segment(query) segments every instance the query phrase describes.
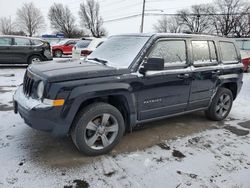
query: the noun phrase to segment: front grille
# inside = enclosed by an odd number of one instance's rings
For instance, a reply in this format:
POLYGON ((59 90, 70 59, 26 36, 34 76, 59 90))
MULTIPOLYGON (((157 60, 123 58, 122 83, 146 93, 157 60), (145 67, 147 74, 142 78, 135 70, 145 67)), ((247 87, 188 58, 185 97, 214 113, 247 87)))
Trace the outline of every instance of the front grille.
POLYGON ((26 71, 23 82, 23 91, 25 95, 29 97, 30 96, 31 96, 34 83, 34 80, 30 77, 29 76, 26 71))

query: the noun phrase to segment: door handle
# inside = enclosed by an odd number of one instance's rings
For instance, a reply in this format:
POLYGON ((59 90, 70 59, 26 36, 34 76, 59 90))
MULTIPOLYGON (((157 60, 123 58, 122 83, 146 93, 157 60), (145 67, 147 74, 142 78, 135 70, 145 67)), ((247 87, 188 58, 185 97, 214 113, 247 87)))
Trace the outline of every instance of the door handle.
POLYGON ((190 77, 190 74, 184 73, 186 74, 181 74, 177 75, 177 78, 184 79, 186 79, 190 77))
POLYGON ((220 74, 222 72, 219 70, 215 70, 217 71, 212 71, 212 75, 216 75, 216 76, 220 74))

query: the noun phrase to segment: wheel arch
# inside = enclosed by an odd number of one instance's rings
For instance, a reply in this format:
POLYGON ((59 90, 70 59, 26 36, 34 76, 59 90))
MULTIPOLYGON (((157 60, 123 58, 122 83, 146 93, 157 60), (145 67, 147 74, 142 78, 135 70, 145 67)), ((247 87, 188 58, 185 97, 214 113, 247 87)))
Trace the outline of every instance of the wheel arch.
POLYGON ((69 125, 68 130, 70 131, 74 122, 75 118, 79 112, 81 110, 87 106, 96 102, 104 102, 112 105, 118 109, 121 113, 123 116, 125 122, 126 128, 127 131, 132 129, 131 128, 135 125, 137 116, 136 113, 136 109, 135 96, 129 92, 129 91, 124 88, 118 88, 114 89, 113 87, 113 90, 104 90, 92 92, 87 93, 83 94, 78 93, 76 97, 76 93, 72 92, 71 95, 68 100, 70 101, 68 106, 67 104, 62 113, 66 113, 62 116, 66 116, 69 125))

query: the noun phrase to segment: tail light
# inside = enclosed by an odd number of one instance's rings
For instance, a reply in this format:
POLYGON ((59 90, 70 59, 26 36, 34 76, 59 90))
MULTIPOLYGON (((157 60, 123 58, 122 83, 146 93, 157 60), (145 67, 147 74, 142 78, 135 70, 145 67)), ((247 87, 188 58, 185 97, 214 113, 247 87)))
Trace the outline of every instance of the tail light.
POLYGON ((248 58, 242 59, 242 63, 247 65, 250 64, 250 57, 248 58))
POLYGON ((93 52, 89 50, 82 50, 81 52, 81 56, 87 56, 91 54, 93 52))
POLYGON ((244 70, 247 71, 250 65, 250 57, 248 58, 242 59, 242 62, 244 66, 244 70))

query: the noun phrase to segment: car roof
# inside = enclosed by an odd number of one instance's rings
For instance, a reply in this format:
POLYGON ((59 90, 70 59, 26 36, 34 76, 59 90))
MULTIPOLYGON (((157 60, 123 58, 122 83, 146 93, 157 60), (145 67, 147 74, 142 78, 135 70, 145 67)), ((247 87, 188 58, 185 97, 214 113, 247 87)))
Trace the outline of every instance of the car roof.
POLYGON ((0 35, 0 37, 9 37, 14 38, 12 37, 17 38, 22 38, 34 40, 39 40, 43 41, 43 39, 34 37, 21 36, 17 35, 0 35))

